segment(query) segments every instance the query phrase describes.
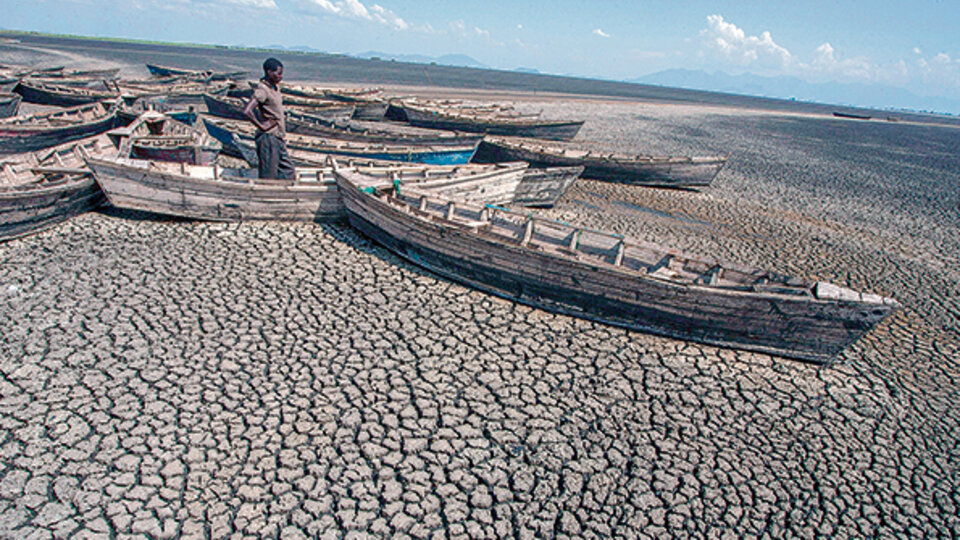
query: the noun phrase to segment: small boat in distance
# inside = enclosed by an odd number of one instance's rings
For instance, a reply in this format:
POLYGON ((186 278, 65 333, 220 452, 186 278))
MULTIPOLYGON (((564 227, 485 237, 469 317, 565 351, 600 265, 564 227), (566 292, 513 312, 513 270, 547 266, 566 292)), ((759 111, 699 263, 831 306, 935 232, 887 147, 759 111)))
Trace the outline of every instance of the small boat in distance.
POLYGON ((859 114, 846 112, 834 111, 833 116, 840 118, 854 119, 861 120, 870 120, 872 117, 868 115, 859 114))

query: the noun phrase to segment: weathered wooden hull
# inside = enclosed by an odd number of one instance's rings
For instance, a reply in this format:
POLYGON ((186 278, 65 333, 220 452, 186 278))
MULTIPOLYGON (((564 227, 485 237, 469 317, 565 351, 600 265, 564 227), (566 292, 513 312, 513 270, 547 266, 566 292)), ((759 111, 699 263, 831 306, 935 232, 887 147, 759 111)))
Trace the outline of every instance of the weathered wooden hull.
POLYGON ((120 68, 107 68, 109 69, 93 70, 84 70, 58 71, 50 73, 48 76, 52 78, 74 79, 79 78, 93 78, 101 80, 115 78, 119 74, 120 68))
POLYGON ((450 117, 413 108, 404 107, 405 114, 410 124, 415 126, 433 129, 441 129, 509 136, 517 136, 555 140, 568 141, 573 139, 583 125, 584 121, 558 122, 543 121, 539 122, 512 122, 508 120, 473 119, 464 117, 450 117))
POLYGON ((825 300, 715 288, 697 284, 679 284, 667 280, 627 273, 612 265, 585 264, 574 258, 522 247, 521 243, 435 219, 423 219, 413 209, 404 211, 375 195, 358 190, 348 174, 338 171, 338 181, 349 221, 354 227, 402 257, 433 272, 490 293, 541 308, 640 331, 719 346, 763 352, 820 363, 828 362, 847 346, 896 309, 895 303, 866 303, 858 301, 825 300))
POLYGON ((243 113, 243 108, 234 104, 207 94, 203 94, 202 98, 209 114, 216 116, 238 120, 249 121, 243 113))
POLYGON ((320 221, 338 219, 343 216, 343 209, 336 184, 332 179, 324 182, 303 182, 279 180, 217 180, 191 177, 185 174, 151 171, 148 162, 133 160, 105 160, 89 159, 88 164, 111 204, 118 207, 197 219, 220 221, 266 220, 301 221, 320 221))
POLYGON ((534 167, 584 166, 583 178, 655 187, 690 188, 709 186, 726 162, 726 157, 690 157, 648 158, 640 157, 626 161, 614 161, 606 160, 601 157, 573 157, 560 154, 534 151, 507 145, 499 144, 495 141, 483 140, 472 161, 479 163, 489 163, 520 160, 529 162, 534 167))
MULTIPOLYGON (((158 110, 178 121, 188 125, 194 125, 198 116, 198 112, 191 110, 163 110, 167 107, 158 107, 158 110)), ((117 115, 118 121, 122 124, 128 124, 132 122, 141 115, 143 111, 120 108, 117 115)))
POLYGON ((17 125, 8 125, 0 124, 0 155, 22 153, 59 145, 63 143, 95 135, 115 127, 116 116, 114 112, 88 123, 58 127, 17 125))
POLYGON ((134 141, 131 146, 131 157, 139 159, 185 163, 196 165, 207 165, 213 163, 219 154, 220 148, 203 147, 191 145, 158 147, 139 143, 134 141))
POLYGON ((862 120, 869 120, 872 118, 870 115, 866 115, 853 113, 849 113, 834 111, 833 116, 840 118, 862 120))
POLYGON ((352 117, 354 119, 359 120, 376 121, 383 120, 388 106, 387 102, 356 102, 352 117))
POLYGON ((185 76, 196 79, 220 81, 218 80, 236 79, 245 77, 249 73, 245 71, 227 72, 217 72, 206 70, 195 70, 156 65, 146 64, 148 71, 153 75, 157 77, 166 77, 185 76))
POLYGON ((6 118, 18 115, 21 100, 21 96, 17 94, 0 93, 0 118, 6 118))
POLYGON ((523 179, 519 185, 513 203, 528 207, 552 207, 566 192, 583 172, 583 167, 575 167, 530 168, 525 173, 523 179))
MULTIPOLYGON (((292 107, 287 110, 296 109, 297 116, 307 120, 333 122, 341 121, 349 119, 353 113, 355 108, 352 104, 347 105, 326 107, 292 107)), ((248 120, 243 112, 243 101, 238 98, 220 98, 204 93, 203 99, 208 111, 212 115, 239 120, 248 120)))
POLYGON ((436 146, 441 145, 464 146, 477 144, 482 136, 478 135, 453 133, 442 130, 423 130, 419 128, 409 128, 405 131, 402 126, 392 126, 381 131, 375 131, 358 126, 354 123, 335 123, 320 119, 294 113, 287 114, 286 121, 287 132, 297 134, 308 135, 375 144, 416 144, 436 146))
POLYGON ((92 177, 88 174, 57 185, 45 186, 40 184, 9 189, 0 189, 0 241, 4 241, 41 231, 64 221, 73 216, 93 209, 104 203, 104 195, 92 177))
POLYGON ((295 110, 303 116, 314 117, 330 122, 339 122, 346 121, 352 118, 356 108, 353 104, 340 105, 320 108, 316 107, 309 107, 291 106, 287 110, 295 110))
POLYGON ((72 107, 116 98, 120 93, 93 91, 86 92, 76 91, 71 91, 66 87, 57 89, 44 86, 34 86, 23 80, 16 88, 16 92, 22 96, 25 102, 51 106, 72 107))

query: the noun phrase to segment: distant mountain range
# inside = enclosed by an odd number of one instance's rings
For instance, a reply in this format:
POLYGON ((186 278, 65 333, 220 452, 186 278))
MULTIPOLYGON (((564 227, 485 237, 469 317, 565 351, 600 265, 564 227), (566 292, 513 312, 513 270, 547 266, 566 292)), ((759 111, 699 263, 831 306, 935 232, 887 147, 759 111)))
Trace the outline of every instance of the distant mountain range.
POLYGON ((960 114, 960 99, 920 96, 905 89, 878 84, 812 83, 788 76, 768 77, 750 74, 732 75, 721 72, 710 73, 700 70, 670 69, 626 81, 654 85, 767 97, 882 109, 902 109, 960 114))
POLYGON ((487 66, 467 55, 461 54, 452 54, 435 57, 412 54, 396 54, 374 51, 366 51, 352 56, 368 59, 393 60, 404 62, 431 64, 432 63, 451 66, 482 68, 486 68, 487 66))

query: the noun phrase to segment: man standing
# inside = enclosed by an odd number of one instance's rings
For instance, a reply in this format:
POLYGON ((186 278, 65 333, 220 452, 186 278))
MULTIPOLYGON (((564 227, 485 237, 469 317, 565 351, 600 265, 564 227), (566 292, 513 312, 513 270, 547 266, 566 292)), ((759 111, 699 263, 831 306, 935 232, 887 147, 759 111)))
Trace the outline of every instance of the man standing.
POLYGON ((259 165, 259 178, 277 178, 290 179, 294 178, 294 167, 287 153, 285 142, 285 126, 281 92, 278 86, 283 76, 283 66, 280 61, 274 58, 269 58, 263 62, 264 76, 259 82, 244 110, 245 116, 258 127, 258 131, 255 139, 259 165))

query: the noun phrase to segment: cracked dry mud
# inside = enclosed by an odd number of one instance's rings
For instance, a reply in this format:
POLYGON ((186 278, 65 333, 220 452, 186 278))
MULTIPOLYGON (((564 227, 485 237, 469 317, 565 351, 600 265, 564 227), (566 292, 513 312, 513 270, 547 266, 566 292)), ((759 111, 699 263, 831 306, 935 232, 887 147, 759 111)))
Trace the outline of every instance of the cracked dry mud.
POLYGON ((530 98, 516 104, 551 117, 587 116, 582 138, 615 148, 679 154, 729 154, 730 160, 711 188, 695 194, 580 181, 548 215, 712 255, 892 296, 906 306, 824 368, 761 354, 722 349, 640 334, 516 305, 425 274, 342 224, 204 223, 115 210, 86 214, 45 233, 0 245, 0 534, 9 537, 337 537, 450 535, 455 537, 834 536, 960 536, 958 478, 958 213, 960 130, 932 126, 892 125, 695 107, 530 98))

